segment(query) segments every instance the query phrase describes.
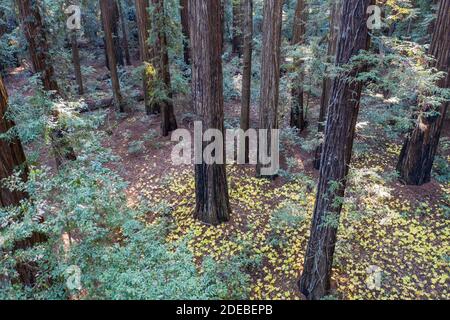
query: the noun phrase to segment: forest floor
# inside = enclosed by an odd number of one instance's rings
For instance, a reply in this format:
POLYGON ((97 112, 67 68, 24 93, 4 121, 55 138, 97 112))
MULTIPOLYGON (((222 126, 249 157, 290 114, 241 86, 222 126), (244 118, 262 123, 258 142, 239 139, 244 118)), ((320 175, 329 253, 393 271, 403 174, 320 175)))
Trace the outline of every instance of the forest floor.
MULTIPOLYGON (((217 261, 232 257, 249 261, 247 270, 251 277, 251 299, 300 299, 297 288, 297 282, 301 273, 306 244, 309 237, 310 222, 315 200, 315 187, 318 174, 312 167, 313 154, 293 145, 287 146, 284 151, 283 169, 286 169, 286 158, 290 159, 291 167, 289 173, 273 181, 255 178, 253 166, 228 165, 227 170, 232 213, 230 222, 217 227, 207 226, 193 219, 195 203, 193 166, 173 166, 170 157, 174 143, 168 138, 159 137, 159 116, 145 116, 142 103, 134 105, 130 113, 119 118, 113 110, 109 111, 105 129, 110 135, 104 142, 120 160, 111 164, 129 184, 127 194, 130 206, 144 200, 170 208, 169 216, 171 225, 167 240, 173 243, 188 238, 188 246, 197 261, 209 255, 217 261)), ((376 130, 370 134, 358 129, 357 147, 363 146, 362 152, 355 152, 351 177, 339 229, 333 273, 334 297, 346 299, 450 299, 449 285, 450 281, 450 229, 449 214, 450 184, 435 180, 421 187, 403 186, 392 178, 402 141, 381 139, 376 130)), ((192 122, 184 116, 189 110, 188 102, 178 98, 176 107, 179 126, 192 130, 192 122)), ((238 116, 239 104, 226 102, 225 111, 226 117, 238 116)), ((10 76, 8 86, 11 90, 20 85, 20 74, 27 71, 20 70, 10 76)), ((108 73, 105 67, 96 66, 91 81, 108 73)), ((149 220, 159 219, 162 212, 149 212, 149 220)), ((363 115, 366 110, 363 104, 360 122, 370 127, 363 115)), ((316 129, 315 121, 311 120, 310 133, 316 129)), ((450 137, 449 122, 443 136, 450 137)), ((309 131, 301 135, 305 142, 309 131)))

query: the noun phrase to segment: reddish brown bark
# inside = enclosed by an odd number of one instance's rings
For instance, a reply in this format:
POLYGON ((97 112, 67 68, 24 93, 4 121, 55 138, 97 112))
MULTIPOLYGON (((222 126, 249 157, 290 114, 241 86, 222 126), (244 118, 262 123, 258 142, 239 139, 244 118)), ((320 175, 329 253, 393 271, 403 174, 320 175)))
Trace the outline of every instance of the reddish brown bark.
MULTIPOLYGON (((438 110, 438 115, 431 113, 432 109, 429 105, 424 105, 421 110, 415 127, 412 132, 408 135, 403 146, 397 168, 402 182, 409 185, 421 185, 430 181, 433 164, 438 147, 441 133, 446 113, 449 103, 443 103, 438 110)), ((441 0, 439 6, 433 37, 429 54, 436 58, 435 67, 441 71, 446 72, 446 76, 438 82, 438 86, 442 88, 450 88, 450 42, 449 38, 450 32, 450 0, 441 0)))
POLYGON ((113 27, 110 23, 116 19, 112 19, 111 15, 116 15, 114 8, 117 8, 117 3, 113 0, 99 0, 105 37, 106 48, 108 63, 111 75, 112 88, 115 106, 119 109, 120 112, 124 112, 124 105, 122 100, 122 96, 120 90, 120 84, 118 75, 116 58, 115 49, 117 50, 117 43, 115 43, 113 36, 113 27))
MULTIPOLYGON (((216 129, 224 133, 223 92, 222 54, 221 35, 221 0, 189 0, 190 20, 190 36, 192 51, 192 84, 193 104, 197 114, 202 117, 203 130, 216 129)), ((226 169, 225 164, 209 164, 204 163, 195 165, 196 199, 195 218, 205 223, 215 225, 225 222, 229 220, 231 211, 229 202, 226 169)))
MULTIPOLYGON (((283 0, 265 0, 264 5, 262 52, 261 75, 260 107, 259 114, 259 129, 268 129, 267 155, 271 157, 271 129, 278 129, 278 113, 279 91, 280 73, 281 51, 280 53, 281 43, 282 13, 283 0)), ((262 165, 259 162, 256 168, 256 176, 261 176, 262 165)))
MULTIPOLYGON (((330 288, 332 267, 338 227, 351 157, 356 124, 363 84, 352 79, 361 71, 361 66, 355 66, 351 71, 340 75, 334 80, 332 89, 323 150, 319 182, 310 236, 305 256, 303 271, 300 281, 300 291, 309 299, 320 299, 329 294, 330 288)), ((343 3, 343 8, 340 26, 340 34, 338 40, 336 60, 337 65, 347 64, 353 56, 357 55, 360 51, 368 49, 370 39, 367 27, 367 9, 369 5, 373 4, 375 0, 348 0, 343 3)))

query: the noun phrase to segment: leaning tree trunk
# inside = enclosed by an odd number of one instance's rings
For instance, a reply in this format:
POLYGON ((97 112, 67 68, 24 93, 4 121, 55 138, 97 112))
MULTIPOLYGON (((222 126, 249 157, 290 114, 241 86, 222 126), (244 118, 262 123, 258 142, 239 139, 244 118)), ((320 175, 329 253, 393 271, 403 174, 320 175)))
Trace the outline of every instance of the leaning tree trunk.
POLYGON ((124 112, 124 105, 122 100, 122 96, 120 90, 120 84, 118 75, 116 58, 115 49, 117 44, 114 42, 111 23, 112 19, 110 14, 114 14, 114 7, 118 7, 114 0, 100 0, 100 6, 103 23, 103 27, 106 46, 107 56, 109 68, 110 69, 112 86, 114 101, 116 108, 118 108, 120 112, 124 112))
MULTIPOLYGON (((283 0, 265 0, 264 7, 262 52, 261 75, 260 105, 259 116, 259 129, 268 129, 267 156, 271 157, 271 129, 278 129, 278 107, 279 95, 281 42, 282 14, 282 10, 283 0)), ((263 166, 258 159, 256 170, 256 175, 260 177, 263 166)))
MULTIPOLYGON (((402 149, 397 167, 400 175, 400 181, 409 185, 421 185, 431 181, 431 173, 435 157, 438 147, 441 133, 449 102, 442 104, 439 109, 439 114, 432 113, 433 107, 426 105, 422 107, 414 130, 408 135, 402 149)), ((437 69, 446 73, 446 77, 442 78, 438 83, 439 88, 450 88, 450 0, 441 0, 439 6, 437 18, 435 24, 432 42, 430 48, 430 54, 436 58, 435 65, 437 69)))
POLYGON ((74 71, 77 84, 78 88, 78 94, 83 96, 84 92, 83 81, 82 77, 80 60, 78 44, 77 37, 77 33, 76 31, 72 31, 70 36, 71 38, 72 54, 72 58, 74 67, 74 71))
MULTIPOLYGON (((27 193, 20 191, 12 191, 2 186, 2 180, 8 178, 14 174, 15 170, 20 170, 20 179, 25 182, 28 178, 28 169, 24 152, 22 146, 21 142, 17 137, 10 140, 0 138, 0 207, 7 207, 19 205, 21 201, 27 198, 27 193)), ((0 76, 0 136, 11 130, 14 126, 14 122, 10 120, 5 116, 8 108, 8 100, 7 91, 0 76)), ((21 283, 26 286, 31 287, 36 283, 36 276, 38 272, 36 263, 31 261, 17 263, 16 268, 21 283)), ((22 249, 27 249, 38 243, 46 241, 46 236, 39 233, 33 232, 30 237, 15 243, 15 250, 22 249)))
MULTIPOLYGON (((327 58, 329 63, 332 63, 331 59, 335 59, 337 44, 337 39, 339 31, 339 25, 341 9, 342 0, 334 0, 332 5, 332 9, 330 19, 330 25, 328 45, 327 58)), ((327 112, 328 104, 329 106, 330 93, 333 82, 333 79, 327 76, 325 76, 323 80, 322 89, 322 94, 321 98, 319 115, 318 124, 318 132, 319 134, 323 133, 324 129, 324 124, 327 112)), ((316 170, 320 170, 320 162, 323 144, 320 143, 315 152, 315 157, 313 165, 316 170)))
POLYGON ((117 0, 118 2, 117 4, 119 12, 121 24, 122 34, 122 42, 123 48, 125 55, 125 61, 127 65, 131 65, 131 61, 129 49, 129 44, 127 32, 127 26, 126 22, 129 18, 125 19, 125 18, 122 6, 122 4, 121 0, 117 0))
POLYGON ((165 13, 163 0, 152 0, 155 8, 154 28, 156 32, 156 41, 154 45, 154 49, 155 55, 154 54, 153 64, 156 69, 157 73, 156 73, 159 78, 157 81, 162 81, 165 93, 168 98, 155 102, 159 106, 155 107, 160 110, 162 119, 161 126, 161 132, 162 136, 168 136, 170 132, 177 129, 177 124, 174 112, 173 97, 171 85, 170 67, 167 46, 167 40, 165 30, 165 13))
MULTIPOLYGON (((293 81, 291 115, 290 126, 299 129, 299 131, 304 131, 306 124, 304 113, 304 93, 303 86, 304 76, 302 62, 295 58, 294 61, 294 66, 296 74, 293 81)), ((305 0, 298 0, 294 20, 293 32, 292 45, 303 45, 305 41, 306 26, 307 20, 307 10, 305 0)))
MULTIPOLYGON (((346 179, 349 169, 362 88, 363 84, 354 79, 363 67, 357 65, 353 70, 338 76, 334 81, 332 89, 322 157, 322 163, 310 237, 306 251, 303 272, 300 281, 300 291, 309 299, 320 299, 329 293, 332 268, 339 219, 342 207, 342 200, 345 193, 346 179)), ((344 1, 337 48, 336 65, 341 66, 347 64, 353 56, 357 55, 360 51, 368 49, 370 39, 367 27, 367 9, 369 5, 373 4, 375 0, 348 0, 344 1)))
MULTIPOLYGON (((202 119, 203 130, 214 129, 224 132, 223 91, 222 55, 221 34, 221 0, 189 0, 190 22, 190 36, 192 52, 192 89, 194 109, 202 119)), ((231 211, 229 201, 226 168, 225 164, 206 164, 202 158, 203 164, 195 164, 196 200, 196 205, 194 217, 205 223, 215 225, 225 222, 229 220, 231 211)))
POLYGON ((232 31, 233 35, 232 42, 232 52, 240 57, 242 53, 242 41, 241 18, 241 0, 231 0, 232 2, 232 12, 233 16, 232 20, 233 26, 232 31))
MULTIPOLYGON (((241 113, 241 121, 240 126, 243 131, 247 131, 250 127, 250 113, 251 95, 252 61, 253 39, 253 0, 244 0, 243 5, 244 24, 243 27, 244 31, 243 46, 243 67, 242 90, 241 113)), ((245 144, 245 161, 249 161, 249 142, 247 137, 245 144)))
POLYGON ((59 89, 55 78, 53 66, 49 62, 48 52, 49 52, 46 34, 44 29, 39 9, 35 0, 18 0, 16 1, 19 11, 19 18, 20 18, 24 34, 27 41, 29 54, 31 59, 34 72, 40 73, 44 89, 45 90, 59 92, 59 89))
MULTIPOLYGON (((49 49, 46 36, 46 32, 43 25, 39 9, 36 1, 30 0, 21 0, 17 2, 19 10, 19 15, 24 33, 28 44, 28 49, 31 59, 34 71, 40 74, 44 90, 52 93, 52 95, 60 95, 61 93, 55 78, 54 69, 50 62, 48 55, 49 49)), ((76 156, 70 144, 66 141, 65 134, 63 129, 54 129, 51 134, 52 144, 52 148, 54 153, 56 164, 58 168, 67 160, 71 161, 76 160, 76 156)), ((58 122, 59 116, 59 112, 54 109, 52 116, 55 122, 58 122)))
POLYGON ((190 65, 190 60, 191 60, 190 56, 189 37, 189 21, 188 0, 180 0, 180 15, 181 19, 182 33, 184 38, 183 41, 184 61, 186 65, 190 65))

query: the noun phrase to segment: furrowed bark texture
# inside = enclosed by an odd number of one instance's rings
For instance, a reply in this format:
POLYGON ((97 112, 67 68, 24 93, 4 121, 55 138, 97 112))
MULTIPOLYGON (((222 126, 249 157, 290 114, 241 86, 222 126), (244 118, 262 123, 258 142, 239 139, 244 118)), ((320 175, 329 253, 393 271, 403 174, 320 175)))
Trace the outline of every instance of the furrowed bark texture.
MULTIPOLYGON (((192 89, 194 109, 202 119, 203 125, 203 130, 216 129, 224 133, 223 94, 222 52, 221 35, 222 26, 221 13, 221 0, 189 0, 190 21, 190 36, 192 51, 192 89)), ((230 217, 230 210, 227 181, 226 168, 224 164, 203 164, 195 164, 196 199, 195 218, 205 223, 215 225, 228 221, 230 217)))
MULTIPOLYGON (((259 113, 259 129, 268 129, 267 155, 270 156, 271 136, 271 129, 278 129, 278 111, 279 93, 280 71, 280 57, 282 17, 282 10, 283 0, 265 0, 264 5, 263 32, 261 75, 260 108, 259 113)), ((258 161, 256 169, 256 175, 260 178, 263 165, 258 161)))
MULTIPOLYGON (((424 105, 420 111, 415 128, 407 137, 405 141, 402 149, 397 167, 400 177, 400 181, 408 185, 421 185, 430 182, 432 169, 435 157, 438 147, 441 133, 449 103, 442 104, 438 110, 439 114, 430 115, 432 110, 432 106, 424 105)), ((438 70, 448 73, 445 77, 438 82, 438 86, 442 88, 450 88, 450 0, 441 0, 440 2, 431 45, 429 53, 436 59, 435 66, 438 70)))
MULTIPOLYGON (((334 80, 332 89, 323 150, 318 189, 310 236, 305 256, 303 272, 300 282, 300 291, 309 299, 320 299, 329 293, 333 260, 337 233, 337 227, 342 207, 342 201, 345 193, 346 179, 350 163, 361 94, 363 83, 349 80, 358 74, 363 67, 357 65, 351 72, 340 75, 334 80)), ((340 32, 338 41, 336 61, 337 65, 347 64, 353 56, 357 55, 360 51, 368 49, 370 40, 366 22, 368 17, 366 13, 368 5, 374 4, 372 0, 347 0, 343 5, 343 12, 340 25, 340 32)))

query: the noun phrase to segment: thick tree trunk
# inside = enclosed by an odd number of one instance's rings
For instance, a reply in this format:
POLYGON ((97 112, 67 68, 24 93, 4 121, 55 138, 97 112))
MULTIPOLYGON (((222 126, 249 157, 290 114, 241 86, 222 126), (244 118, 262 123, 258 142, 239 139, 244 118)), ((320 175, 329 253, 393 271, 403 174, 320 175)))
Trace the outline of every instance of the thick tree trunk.
MULTIPOLYGON (((240 127, 243 131, 247 131, 250 127, 250 115, 251 93, 252 67, 253 36, 253 0, 244 0, 242 9, 243 9, 244 20, 243 33, 244 31, 243 46, 243 67, 242 90, 241 113, 240 127)), ((249 142, 246 138, 245 147, 245 155, 246 163, 249 159, 249 142)))
POLYGON ((128 39, 127 30, 128 30, 126 21, 128 20, 128 18, 126 19, 124 14, 121 0, 117 0, 118 2, 117 4, 119 12, 121 24, 122 34, 122 40, 123 48, 125 55, 125 61, 127 65, 131 65, 131 61, 129 49, 129 43, 128 39))
POLYGON ((190 60, 191 60, 190 56, 189 35, 189 15, 188 0, 180 0, 180 13, 181 19, 182 33, 184 37, 183 42, 184 56, 184 60, 186 65, 190 65, 190 60))
MULTIPOLYGON (((0 138, 0 207, 4 207, 18 205, 20 201, 26 197, 26 193, 14 191, 13 192, 5 188, 1 187, 1 181, 6 178, 10 177, 13 173, 15 169, 19 169, 21 166, 22 172, 21 177, 24 182, 27 178, 27 168, 25 155, 20 140, 16 138, 10 141, 0 138)), ((7 119, 5 115, 8 107, 8 96, 2 79, 0 77, 0 135, 4 134, 14 127, 14 123, 7 119)))
POLYGON ((76 80, 78 87, 78 91, 79 95, 83 95, 84 93, 83 81, 82 77, 80 59, 79 55, 79 51, 77 38, 77 34, 74 30, 71 34, 72 57, 74 67, 74 71, 76 80))
POLYGON ((100 0, 100 6, 103 23, 103 25, 106 47, 108 63, 111 75, 112 88, 115 106, 120 112, 124 112, 124 105, 122 100, 122 96, 120 90, 120 85, 117 67, 115 50, 117 43, 114 42, 111 23, 113 19, 111 17, 112 14, 115 15, 115 10, 113 9, 118 7, 115 0, 100 0))
POLYGON ((241 19, 242 21, 241 6, 241 0, 232 0, 233 28, 232 33, 233 31, 232 46, 232 52, 240 57, 242 53, 242 26, 241 19))
MULTIPOLYGON (((278 129, 278 111, 279 93, 281 50, 282 6, 284 1, 280 0, 265 0, 264 7, 262 52, 261 75, 260 107, 259 114, 259 129, 268 129, 267 155, 271 157, 271 129, 278 129)), ((260 178, 263 165, 258 162, 256 169, 256 175, 260 178)))
MULTIPOLYGON (((443 124, 449 103, 443 103, 439 109, 439 115, 430 115, 430 111, 433 111, 431 106, 424 105, 421 110, 414 130, 410 133, 406 139, 402 149, 397 167, 400 175, 400 181, 409 185, 421 185, 431 181, 431 173, 435 157, 438 147, 443 124)), ((441 0, 439 6, 437 19, 435 25, 433 37, 430 49, 430 54, 436 58, 436 68, 448 74, 438 82, 438 86, 442 88, 450 88, 450 42, 449 38, 450 32, 450 0, 441 0)))
MULTIPOLYGON (((320 299, 329 293, 333 259, 339 220, 346 184, 346 178, 349 168, 363 83, 349 80, 357 75, 361 68, 361 66, 349 72, 338 76, 334 81, 332 89, 322 157, 322 163, 310 237, 306 251, 303 272, 300 282, 300 291, 309 299, 320 299)), ((358 54, 362 50, 368 50, 370 38, 367 27, 367 9, 369 5, 373 4, 375 0, 348 0, 343 3, 343 8, 337 49, 336 64, 341 65, 348 63, 352 57, 358 54)))
MULTIPOLYGON (((328 49, 327 53, 328 59, 334 59, 336 54, 337 43, 337 39, 339 32, 339 26, 341 10, 342 0, 334 0, 332 7, 330 19, 330 27, 328 43, 328 49)), ((333 79, 329 77, 324 77, 323 82, 318 123, 318 132, 323 134, 324 128, 324 124, 326 116, 329 103, 330 95, 331 88, 333 83, 333 79)), ((320 163, 323 144, 320 143, 315 152, 314 167, 316 170, 320 170, 320 163)), ((328 62, 330 63, 334 62, 329 60, 328 62)))
POLYGON ((161 132, 162 136, 168 136, 170 132, 177 129, 177 124, 174 112, 173 97, 171 82, 169 58, 167 48, 167 40, 164 28, 165 28, 165 16, 163 0, 152 0, 155 7, 155 16, 154 20, 155 22, 154 27, 156 31, 156 36, 157 40, 154 46, 154 50, 155 54, 153 58, 153 64, 157 71, 158 81, 162 81, 167 98, 163 101, 158 101, 156 104, 158 105, 157 109, 161 110, 161 115, 162 119, 161 126, 161 132))
MULTIPOLYGON (((299 131, 303 131, 306 126, 304 111, 304 89, 303 91, 304 74, 302 68, 302 62, 295 58, 294 64, 296 75, 293 81, 291 115, 290 126, 299 129, 299 131)), ((306 26, 307 20, 307 10, 305 0, 298 0, 294 20, 293 32, 292 45, 303 45, 305 41, 306 26)))
MULTIPOLYGON (((25 182, 28 178, 28 169, 24 152, 20 140, 16 138, 7 141, 0 138, 0 207, 18 206, 21 201, 27 198, 27 194, 23 192, 15 191, 10 190, 1 186, 1 181, 9 177, 14 174, 15 170, 20 170, 20 178, 25 182)), ((0 76, 0 135, 4 134, 11 130, 14 126, 13 121, 7 119, 6 114, 8 106, 8 96, 2 79, 0 76)), ((37 267, 36 263, 29 261, 16 264, 16 270, 19 275, 19 279, 22 284, 30 287, 34 285, 36 281, 37 267)), ((32 236, 15 244, 15 249, 26 249, 32 247, 34 244, 46 241, 45 235, 33 232, 32 236)))
POLYGON ((122 48, 120 44, 119 29, 119 18, 120 20, 119 9, 116 0, 99 0, 101 9, 103 5, 104 10, 101 11, 103 30, 105 34, 104 40, 105 48, 105 54, 106 58, 105 62, 108 69, 110 70, 110 61, 108 48, 106 36, 106 31, 104 27, 104 12, 107 12, 107 17, 110 28, 109 28, 113 41, 113 49, 114 59, 116 64, 123 66, 124 62, 122 48))
MULTIPOLYGON (((190 20, 190 36, 192 51, 192 85, 193 103, 195 111, 202 118, 203 130, 214 129, 224 132, 223 93, 223 80, 221 52, 221 4, 220 0, 189 0, 190 20)), ((196 200, 196 205, 194 217, 207 224, 216 225, 229 220, 231 211, 229 202, 226 169, 225 164, 206 164, 203 158, 203 164, 195 164, 196 200)))

